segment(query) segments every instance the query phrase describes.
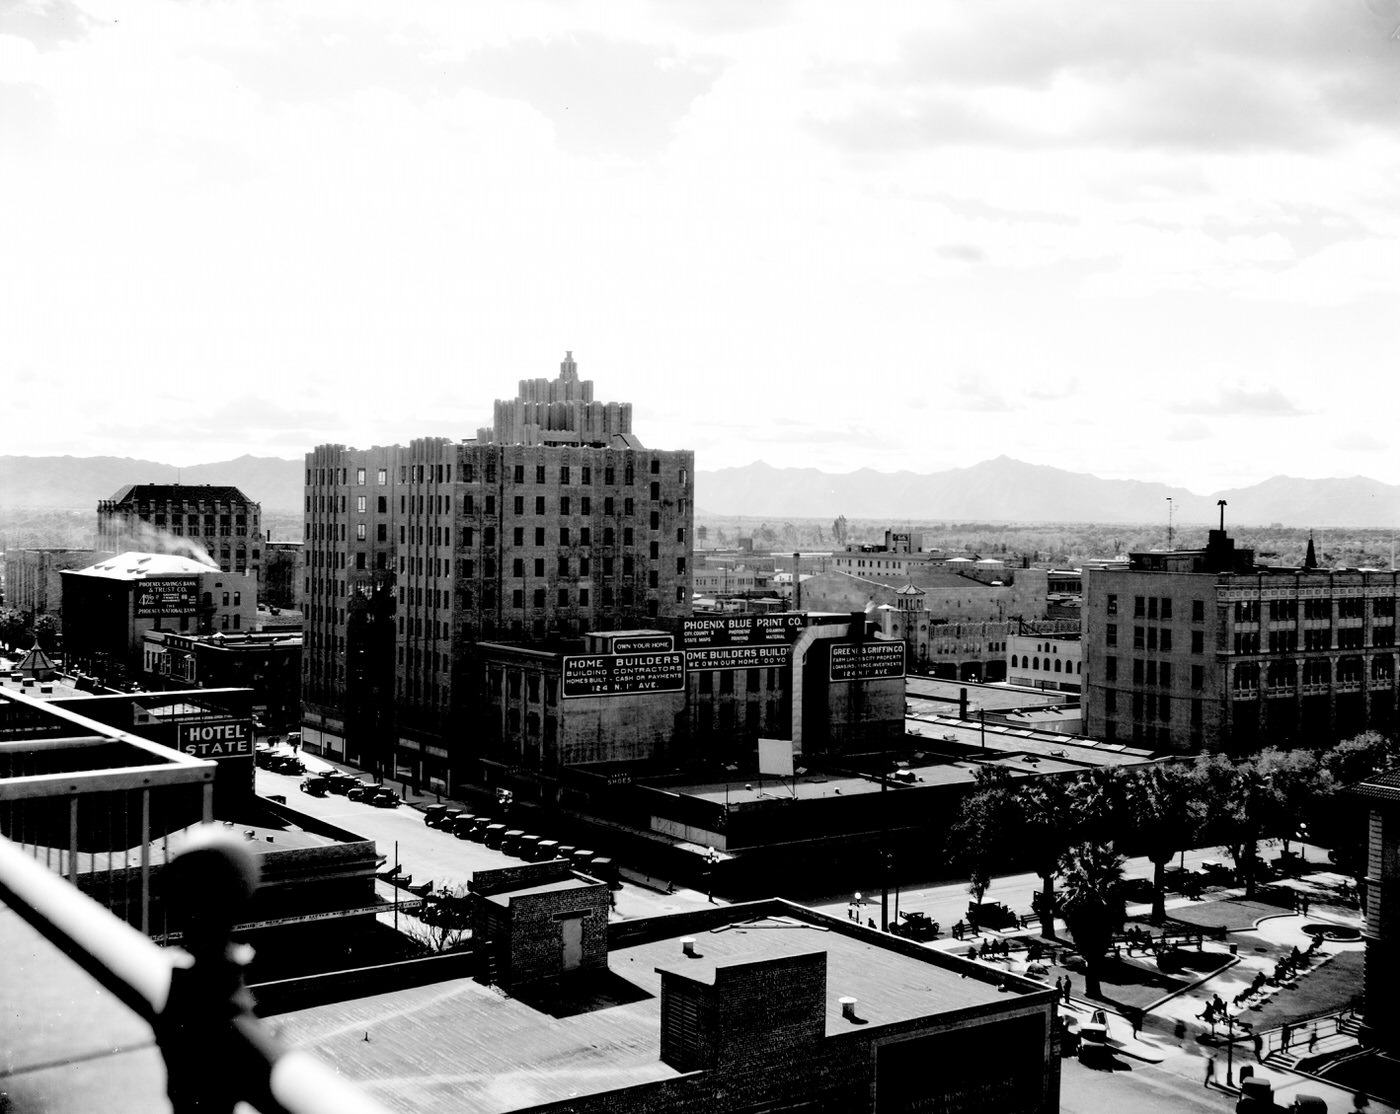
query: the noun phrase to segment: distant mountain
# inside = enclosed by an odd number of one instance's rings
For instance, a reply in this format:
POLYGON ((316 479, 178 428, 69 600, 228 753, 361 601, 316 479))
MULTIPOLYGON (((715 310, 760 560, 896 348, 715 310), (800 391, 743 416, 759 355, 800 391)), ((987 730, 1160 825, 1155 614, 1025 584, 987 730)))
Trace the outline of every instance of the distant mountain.
POLYGON ((181 468, 151 461, 114 457, 42 457, 0 456, 0 511, 20 509, 95 510, 99 501, 110 497, 125 485, 152 483, 217 484, 237 486, 251 499, 262 504, 264 511, 298 511, 303 505, 304 466, 301 461, 245 455, 234 460, 181 468))
MULTIPOLYGON (((1255 485, 1201 496, 1178 487, 1127 480, 1111 480, 1001 457, 968 467, 927 474, 865 470, 832 474, 809 468, 775 468, 761 462, 742 467, 696 473, 696 513, 791 518, 834 518, 840 514, 899 522, 913 520, 1134 523, 1164 521, 1169 497, 1178 525, 1215 523, 1218 498, 1228 500, 1227 523, 1256 526, 1276 522, 1294 526, 1384 528, 1400 524, 1400 487, 1361 477, 1313 480, 1277 476, 1255 485)), ((303 504, 303 461, 246 455, 233 460, 182 468, 133 458, 0 456, 0 511, 20 509, 95 510, 98 503, 129 483, 232 484, 263 505, 264 511, 298 512, 303 504)))
POLYGON ((898 522, 913 520, 961 520, 1042 522, 1160 522, 1166 518, 1168 497, 1178 525, 1216 523, 1218 515, 1217 499, 1228 500, 1227 524, 1260 525, 1278 522, 1295 526, 1385 528, 1400 523, 1400 487, 1364 478, 1310 480, 1279 476, 1256 485, 1201 496, 1179 487, 1128 480, 1107 480, 1087 474, 1020 462, 1004 456, 969 467, 928 474, 908 472, 884 473, 866 469, 840 475, 811 469, 775 468, 761 462, 739 468, 697 472, 696 485, 697 514, 795 518, 833 518, 838 515, 898 522))

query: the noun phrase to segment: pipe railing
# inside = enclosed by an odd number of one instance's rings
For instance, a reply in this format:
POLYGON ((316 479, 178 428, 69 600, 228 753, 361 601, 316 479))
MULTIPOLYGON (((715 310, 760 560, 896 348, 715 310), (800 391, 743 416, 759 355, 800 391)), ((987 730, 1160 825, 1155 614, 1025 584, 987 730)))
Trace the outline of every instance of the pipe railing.
POLYGON ((171 889, 172 917, 183 917, 190 949, 162 948, 5 839, 0 837, 0 901, 151 1026, 167 1066, 173 1113, 230 1111, 244 1101, 263 1114, 385 1114, 384 1108, 309 1054, 284 1049, 251 1010, 252 1001, 242 982, 245 949, 231 943, 228 933, 256 884, 257 860, 247 848, 219 832, 190 847, 169 865, 185 884, 171 889))

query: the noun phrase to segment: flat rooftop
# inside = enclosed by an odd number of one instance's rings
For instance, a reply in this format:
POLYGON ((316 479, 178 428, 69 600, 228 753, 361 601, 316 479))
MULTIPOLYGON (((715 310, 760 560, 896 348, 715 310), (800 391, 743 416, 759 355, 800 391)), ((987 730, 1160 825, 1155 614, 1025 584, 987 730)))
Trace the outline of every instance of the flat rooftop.
POLYGON ((962 691, 966 689, 969 708, 983 707, 989 710, 1007 710, 1061 704, 1077 700, 1077 694, 1045 690, 955 681, 919 675, 908 675, 906 679, 906 699, 924 698, 933 701, 957 704, 962 691))
MULTIPOLYGON (((725 909, 732 918, 707 929, 671 933, 609 950, 609 971, 583 973, 537 990, 527 987, 510 994, 467 978, 279 1014, 275 1023, 288 1043, 311 1052, 390 1107, 413 1114, 492 1114, 677 1077, 682 1074, 660 1060, 660 967, 712 983, 718 967, 817 952, 827 954, 826 1032, 829 1037, 849 1032, 853 1023, 841 1016, 840 997, 855 997, 862 1024, 890 1025, 941 1013, 1007 1002, 995 981, 1001 974, 925 948, 912 955, 892 948, 878 933, 779 902, 725 909), (694 959, 683 955, 681 941, 688 936, 696 940, 694 959), (776 903, 793 914, 769 912, 776 903)), ((1012 990, 1043 989, 1021 981, 1012 990)))
POLYGON ((951 716, 907 717, 905 724, 907 732, 924 736, 934 748, 941 742, 982 752, 984 740, 986 752, 999 751, 1003 754, 1028 754, 1043 759, 1061 759, 1076 768, 1138 765, 1156 760, 1153 751, 1081 736, 987 723, 984 728, 978 721, 961 720, 951 716))

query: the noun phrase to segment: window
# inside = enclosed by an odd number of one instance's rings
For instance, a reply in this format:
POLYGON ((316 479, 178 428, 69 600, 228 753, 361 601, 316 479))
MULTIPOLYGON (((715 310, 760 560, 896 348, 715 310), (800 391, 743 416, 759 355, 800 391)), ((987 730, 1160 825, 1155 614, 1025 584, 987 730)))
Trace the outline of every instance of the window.
POLYGON ((388 472, 386 468, 381 468, 377 470, 377 483, 381 486, 387 485, 388 481, 388 472))
POLYGON ((512 544, 517 547, 524 546, 524 536, 525 532, 523 527, 514 527, 512 534, 512 544))
POLYGON ((1172 631, 1168 628, 1160 629, 1159 642, 1161 652, 1169 654, 1172 650, 1172 631))
POLYGON ((1204 652, 1204 631, 1193 630, 1191 633, 1191 653, 1196 654, 1200 654, 1204 652))
POLYGON ((377 507, 377 512, 383 514, 388 512, 388 500, 386 496, 378 496, 376 501, 377 507))
POLYGON ((558 568, 560 576, 567 577, 570 575, 570 562, 568 557, 561 555, 558 559, 558 568))
POLYGON ((1109 646, 1116 646, 1118 641, 1117 636, 1118 629, 1116 624, 1107 624, 1105 631, 1105 644, 1109 646))
POLYGON ((560 469, 560 485, 566 485, 570 483, 570 467, 567 465, 562 465, 560 469))
POLYGON ((1148 611, 1147 618, 1155 621, 1158 616, 1158 597, 1149 597, 1147 601, 1148 607, 1148 611))
POLYGON ((570 515, 570 498, 567 496, 561 496, 559 501, 560 505, 559 513, 562 515, 570 515))
POLYGON ((1118 659, 1113 656, 1105 657, 1105 677, 1106 681, 1117 681, 1117 665, 1118 659))
POLYGON ((387 542, 388 538, 388 529, 387 524, 383 523, 376 524, 376 540, 379 542, 387 542))
POLYGON ((591 545, 591 528, 587 527, 582 527, 579 531, 579 546, 587 546, 591 545))
POLYGON ((546 532, 544 527, 536 527, 534 535, 534 544, 537 546, 542 546, 546 544, 545 537, 546 532))
POLYGON ((365 513, 367 509, 367 497, 362 495, 356 497, 356 509, 357 513, 365 513))
POLYGON ((512 575, 515 577, 524 577, 524 560, 520 558, 515 558, 512 563, 512 575))
POLYGON ((1141 626, 1135 626, 1133 629, 1133 649, 1143 649, 1145 646, 1145 628, 1141 626))
POLYGON ((524 482, 524 464, 516 464, 513 468, 513 482, 519 484, 524 482))
POLYGON ((561 527, 559 531, 559 544, 567 546, 571 544, 570 527, 561 527))
POLYGON ((1204 622, 1205 618, 1205 605, 1204 600, 1196 599, 1192 601, 1192 623, 1204 622))
POLYGON ((624 516, 634 516, 634 500, 630 497, 624 497, 624 507, 623 512, 624 516))
POLYGON ((545 559, 541 557, 534 559, 533 566, 534 576, 541 577, 545 575, 545 559))
POLYGON ((1134 602, 1134 618, 1145 618, 1145 597, 1141 596, 1136 596, 1134 602))
POLYGON ((513 514, 518 517, 524 515, 524 497, 516 495, 513 499, 513 514))
POLYGON ((364 523, 360 523, 356 525, 356 536, 357 540, 367 540, 367 525, 364 523))
POLYGON ((623 531, 623 540, 622 544, 625 546, 634 546, 634 533, 632 527, 625 527, 623 531))
POLYGON ((1198 691, 1204 688, 1204 667, 1194 663, 1191 667, 1190 680, 1190 687, 1194 690, 1198 691))
POLYGON ((537 588, 533 594, 533 606, 536 608, 544 608, 546 601, 546 590, 543 588, 537 588))
POLYGON ((366 481, 366 471, 363 467, 356 470, 356 485, 364 485, 366 481))
POLYGON ((1118 598, 1116 594, 1109 594, 1106 598, 1106 612, 1110 615, 1116 615, 1118 612, 1118 598))
POLYGON ((1173 600, 1169 598, 1162 598, 1160 602, 1160 618, 1164 621, 1170 621, 1173 617, 1172 608, 1173 600))

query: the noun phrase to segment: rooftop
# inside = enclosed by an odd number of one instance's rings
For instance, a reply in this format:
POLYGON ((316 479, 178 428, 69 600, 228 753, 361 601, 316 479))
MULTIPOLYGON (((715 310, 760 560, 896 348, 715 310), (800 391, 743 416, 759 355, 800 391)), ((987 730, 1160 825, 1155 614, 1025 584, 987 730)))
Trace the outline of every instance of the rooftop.
POLYGON ((224 485, 143 484, 128 484, 119 489, 111 498, 111 502, 117 503, 129 501, 199 501, 214 500, 224 502, 252 502, 237 486, 224 485))
MULTIPOLYGON (((364 1090, 415 1114, 492 1114, 675 1077, 682 1074, 660 1060, 660 969, 712 982, 718 967, 823 951, 827 954, 826 1032, 829 1037, 849 1032, 853 1022, 842 1015, 840 997, 856 997, 862 1024, 887 1025, 1006 1001, 990 973, 968 961, 898 942, 872 931, 780 901, 712 910, 707 924, 690 917, 665 917, 632 926, 637 942, 622 941, 609 948, 609 971, 582 974, 539 989, 522 988, 511 996, 471 979, 459 979, 292 1012, 276 1018, 284 1038, 329 1063, 364 1090), (695 938, 694 958, 683 954, 682 939, 695 938)), ((1016 982, 1012 990, 1040 990, 1032 984, 1016 982)))
POLYGON ((165 553, 146 553, 130 551, 77 571, 73 575, 85 575, 124 580, 135 580, 163 576, 184 576, 219 572, 217 566, 202 563, 180 555, 165 553))

